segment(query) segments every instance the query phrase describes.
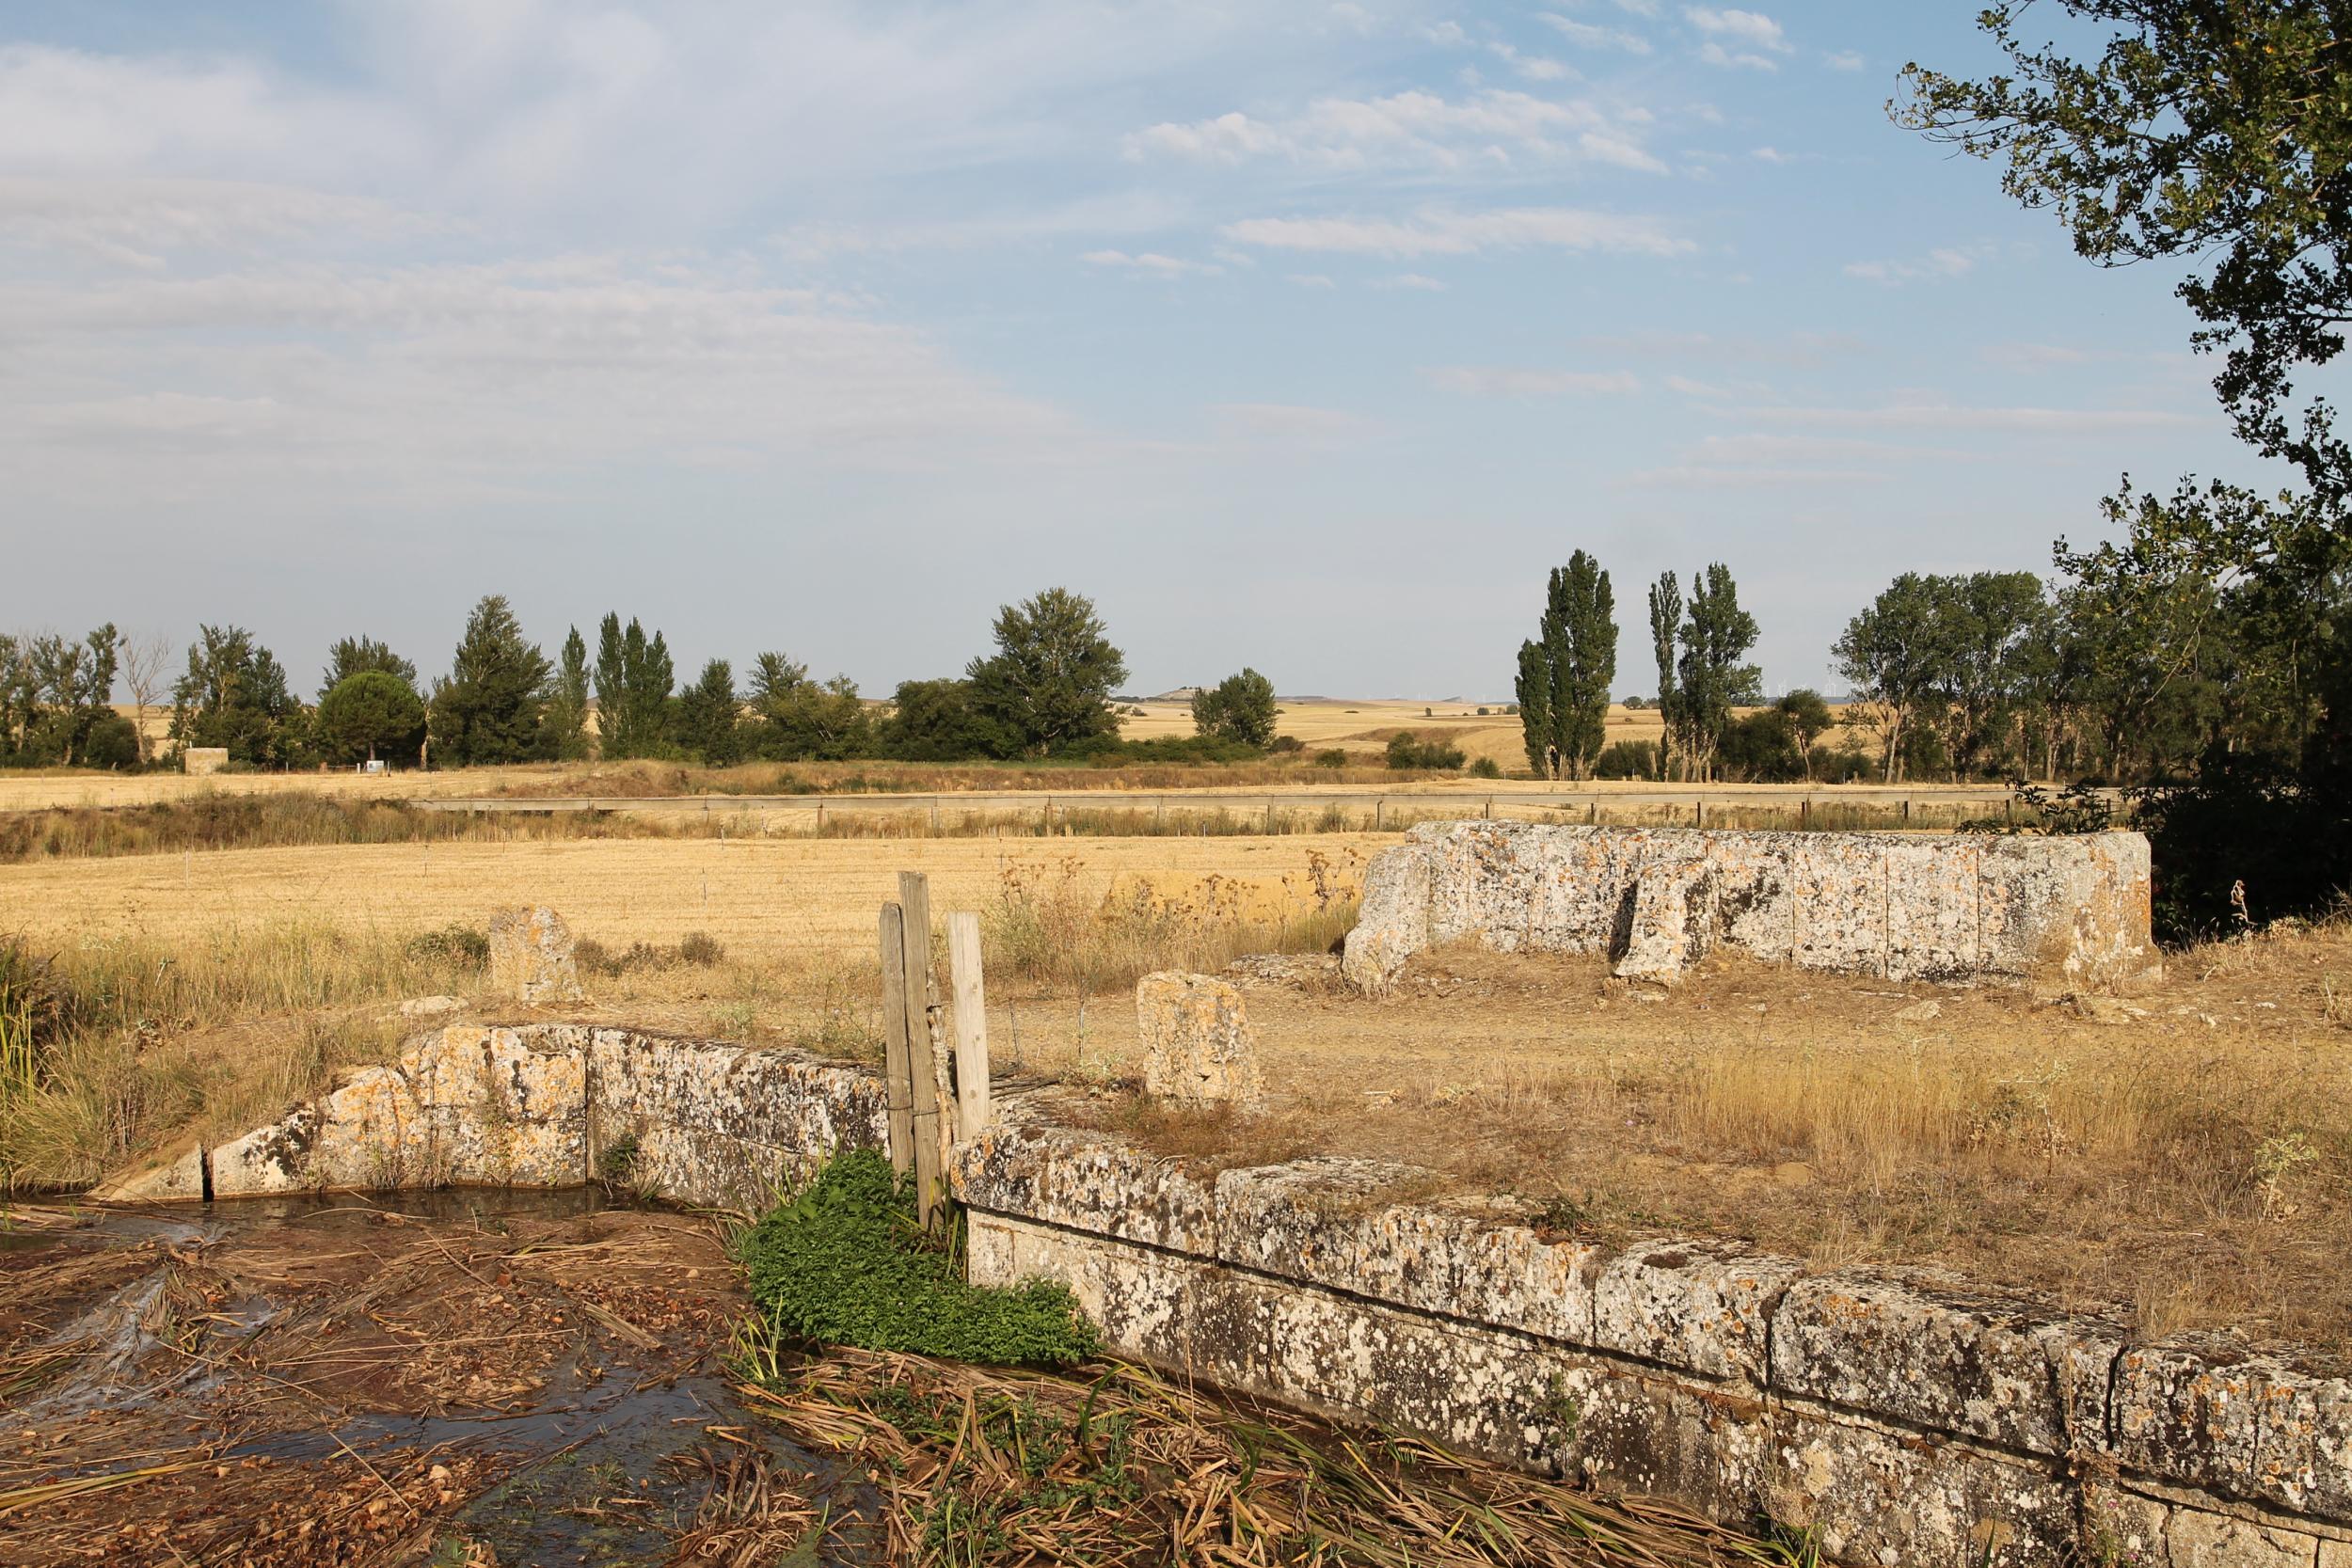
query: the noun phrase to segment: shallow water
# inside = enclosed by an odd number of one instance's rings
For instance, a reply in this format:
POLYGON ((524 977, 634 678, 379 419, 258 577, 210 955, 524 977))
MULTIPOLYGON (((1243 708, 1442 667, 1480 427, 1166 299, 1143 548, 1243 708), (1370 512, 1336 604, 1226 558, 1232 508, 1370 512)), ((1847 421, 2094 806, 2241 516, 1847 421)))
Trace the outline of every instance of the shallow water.
MULTIPOLYGON (((73 1303, 45 1338, 31 1342, 72 1350, 72 1364, 9 1405, 8 1425, 48 1433, 107 1433, 100 1444, 62 1439, 56 1465, 20 1475, 13 1465, 7 1485, 115 1473, 119 1455, 168 1431, 218 1430, 203 1464, 263 1487, 282 1476, 293 1497, 333 1469, 419 1475, 429 1460, 479 1482, 424 1525, 433 1561, 462 1562, 461 1544, 493 1551, 498 1564, 631 1564, 673 1561, 679 1539, 722 1482, 749 1479, 812 1507, 829 1528, 809 1529, 788 1560, 809 1564, 882 1563, 863 1522, 874 1500, 836 1460, 801 1448, 745 1409, 716 1373, 706 1331, 672 1332, 658 1349, 644 1331, 599 1333, 612 1315, 592 1303, 548 1318, 483 1322, 481 1338, 570 1337, 552 1361, 533 1365, 529 1395, 501 1403, 405 1409, 324 1408, 312 1419, 262 1421, 241 1433, 235 1419, 269 1384, 285 1387, 307 1373, 271 1361, 273 1335, 297 1323, 316 1334, 321 1311, 355 1322, 378 1309, 363 1275, 324 1309, 309 1281, 209 1300, 194 1352, 172 1347, 192 1331, 167 1300, 167 1275, 192 1259, 238 1256, 239 1244, 268 1243, 261 1257, 274 1259, 390 1238, 430 1259, 415 1246, 514 1233, 562 1237, 547 1222, 580 1222, 618 1205, 602 1192, 453 1191, 358 1198, 294 1197, 85 1212, 78 1224, 0 1232, 0 1281, 102 1266, 111 1251, 136 1271, 73 1303)), ((131 1489, 80 1505, 133 1523, 158 1503, 160 1488, 131 1489)), ((413 1555, 419 1537, 337 1560, 425 1560, 413 1555)), ((481 1283, 489 1262, 452 1259, 453 1288, 481 1283)), ((15 1553, 39 1544, 0 1532, 0 1560, 67 1560, 15 1553)), ((135 1549, 108 1553, 118 1562, 173 1561, 173 1555, 142 1558, 135 1549)))

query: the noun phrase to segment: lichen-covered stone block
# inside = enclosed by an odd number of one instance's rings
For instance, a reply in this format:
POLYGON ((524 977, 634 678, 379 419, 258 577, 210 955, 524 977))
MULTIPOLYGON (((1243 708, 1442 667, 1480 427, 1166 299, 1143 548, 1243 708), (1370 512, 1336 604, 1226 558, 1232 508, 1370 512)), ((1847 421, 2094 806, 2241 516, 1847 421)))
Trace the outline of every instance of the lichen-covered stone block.
POLYGON ((1152 1098, 1185 1106, 1231 1104, 1247 1110, 1263 1100, 1262 1075, 1255 1034, 1247 1018, 1242 994, 1233 985, 1211 976, 1174 971, 1147 974, 1136 982, 1136 1002, 1145 1089, 1152 1098))
POLYGON ((2227 1341, 2215 1339, 2129 1349, 2119 1360, 2112 1400, 2118 1455, 2129 1465, 2230 1497, 2250 1498, 2339 1524, 2352 1524, 2352 1383, 2301 1372, 2277 1357, 2248 1352, 2227 1341))
POLYGON ((2315 1561, 2325 1563, 2318 1551, 2321 1544, 2313 1535, 2248 1519, 2190 1508, 2171 1510, 2162 1537, 2168 1568, 2312 1568, 2315 1561))
POLYGON ((501 911, 489 926, 489 982, 493 992, 535 1006, 583 1000, 571 933, 560 916, 546 905, 501 911))
POLYGON ((958 1199, 972 1209, 1031 1219, 1214 1259, 1218 1253, 1218 1223, 1214 1187, 1186 1174, 1175 1162, 1158 1159, 1130 1147, 1068 1131, 1032 1126, 993 1126, 959 1147, 949 1176, 958 1199))
POLYGON ((1747 1254, 1738 1248, 1682 1242, 1655 1242, 1633 1245, 1601 1265, 1594 1288, 1595 1324, 1593 1342, 1599 1347, 1662 1366, 1755 1387, 1765 1386, 1769 1323, 1782 1294, 1802 1271, 1792 1259, 1747 1254))
POLYGON ((1380 1194, 1412 1170, 1384 1162, 1325 1156, 1281 1165, 1225 1171, 1215 1180, 1220 1260, 1243 1268, 1314 1283, 1439 1315, 1474 1320, 1581 1345, 1591 1342, 1594 1248, 1578 1243, 1541 1243, 1527 1228, 1479 1224, 1444 1210, 1383 1202, 1380 1194))
POLYGON ((88 1195, 93 1202, 119 1204, 201 1200, 205 1196, 206 1153, 199 1144, 170 1163, 101 1184, 88 1195))
POLYGON ((1450 941, 1473 940, 1492 950, 1604 953, 1629 976, 1666 981, 1719 945, 1814 969, 1942 981, 2046 979, 2078 987, 2130 981, 2157 965, 2149 929, 2149 847, 2138 834, 2115 832, 2048 838, 1704 832, 1478 821, 1422 825, 1369 867, 1359 926, 1346 941, 1343 973, 1365 990, 1384 990, 1415 951, 1450 941))
POLYGON ((1775 1412, 1777 1436, 1765 1487, 1767 1514, 1782 1527, 1814 1531, 1826 1561, 1895 1565, 1921 1563, 1979 1564, 1994 1568, 2056 1568, 2079 1561, 2077 1489, 2063 1462, 2016 1459, 1915 1433, 1865 1423, 1824 1420, 1782 1407, 1775 1412))
POLYGON ((2122 1341, 2111 1327, 1939 1285, 1860 1270, 1798 1279, 1783 1293, 1771 1323, 1771 1380, 1775 1393, 1805 1397, 1927 1429, 1947 1431, 2053 1457, 2106 1446, 2105 1411, 2110 1370, 2122 1341))

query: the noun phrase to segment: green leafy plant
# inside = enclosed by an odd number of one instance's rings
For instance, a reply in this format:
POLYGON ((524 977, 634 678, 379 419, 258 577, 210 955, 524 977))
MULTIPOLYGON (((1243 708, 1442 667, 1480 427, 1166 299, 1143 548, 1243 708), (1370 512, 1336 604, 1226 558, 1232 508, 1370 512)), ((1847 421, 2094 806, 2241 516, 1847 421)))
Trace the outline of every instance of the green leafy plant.
POLYGON ((809 1341, 938 1356, 988 1365, 1070 1365, 1098 1354, 1101 1339, 1064 1286, 1040 1281, 1006 1290, 975 1288, 962 1279, 951 1243, 925 1233, 917 1224, 914 1193, 880 1152, 865 1148, 836 1155, 799 1196, 764 1217, 739 1243, 753 1298, 778 1335, 809 1341))

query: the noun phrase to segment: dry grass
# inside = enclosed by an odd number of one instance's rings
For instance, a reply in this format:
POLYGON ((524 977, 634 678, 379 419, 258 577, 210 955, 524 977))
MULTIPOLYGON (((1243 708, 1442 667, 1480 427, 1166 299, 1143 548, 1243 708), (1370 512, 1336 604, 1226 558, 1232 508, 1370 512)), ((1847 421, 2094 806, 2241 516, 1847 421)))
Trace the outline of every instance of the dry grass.
POLYGON ((614 945, 675 942, 684 931, 706 930, 743 958, 812 958, 862 955, 875 944, 875 910, 895 895, 895 873, 905 868, 930 874, 935 910, 980 910, 994 898, 1006 867, 1081 861, 1090 876, 1151 879, 1164 894, 1182 895, 1214 878, 1255 896, 1279 896, 1285 879, 1306 876, 1313 856, 1364 855, 1384 841, 1358 835, 1139 839, 676 840, 424 844, 275 849, 0 866, 0 902, 10 927, 45 950, 145 940, 168 944, 234 943, 244 934, 307 923, 398 937, 456 919, 481 925, 496 908, 548 902, 579 930, 614 945))
POLYGON ((1327 1151, 1396 1160, 1422 1169, 1427 1189, 1514 1196, 1556 1227, 1621 1241, 1660 1232, 1736 1236, 1827 1268, 1851 1262, 1926 1262, 2136 1319, 2145 1333, 2221 1327, 2352 1357, 2352 1282, 2336 1264, 2352 1243, 2352 1037, 2328 1002, 2352 972, 2352 930, 2290 931, 2174 956, 2168 980, 2145 994, 2082 1005, 2003 990, 1961 992, 1721 963, 1661 1001, 1641 1001, 1595 961, 1446 953, 1418 960, 1392 1001, 1372 1004, 1327 985, 1251 987, 1271 1104, 1255 1121, 1176 1115, 1141 1104, 1124 1087, 1139 1069, 1131 1017, 1098 1006, 1080 1027, 1073 1006, 1040 995, 1020 1011, 1025 1056, 1034 1069, 1093 1085, 1090 1116, 1173 1153, 1224 1166, 1327 1151))

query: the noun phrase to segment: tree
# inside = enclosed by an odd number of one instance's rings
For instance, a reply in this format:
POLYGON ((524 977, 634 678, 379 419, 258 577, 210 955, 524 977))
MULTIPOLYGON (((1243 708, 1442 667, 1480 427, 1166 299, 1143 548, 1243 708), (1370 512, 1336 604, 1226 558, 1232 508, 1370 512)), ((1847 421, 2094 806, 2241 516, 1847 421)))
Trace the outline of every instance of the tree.
POLYGON ((1550 571, 1537 641, 1521 646, 1518 687, 1527 753, 1538 777, 1584 779, 1602 748, 1611 689, 1615 671, 1617 633, 1610 577, 1586 551, 1577 550, 1566 566, 1550 571))
POLYGON ((1683 610, 1681 589, 1674 573, 1663 573, 1648 592, 1649 621, 1659 685, 1658 705, 1663 727, 1659 747, 1659 776, 1663 782, 1671 760, 1677 752, 1677 732, 1682 721, 1682 700, 1677 685, 1677 645, 1683 610))
POLYGON ((504 595, 485 595, 470 614, 454 656, 452 674, 437 684, 430 705, 429 731, 435 761, 449 766, 476 766, 533 760, 543 754, 543 717, 552 669, 539 647, 527 641, 504 595))
POLYGON ((608 760, 661 754, 669 741, 671 697, 675 686, 675 669, 662 634, 658 630, 648 639, 640 622, 632 617, 624 629, 616 613, 608 613, 601 625, 595 677, 601 755, 608 760))
POLYGON ((1689 775, 1703 780, 1711 779, 1714 759, 1736 706, 1760 701, 1760 671, 1742 662, 1758 636, 1757 624, 1738 603, 1736 585, 1726 565, 1717 562, 1692 578, 1691 596, 1681 632, 1681 652, 1676 668, 1689 775))
POLYGON ((1774 706, 1784 719, 1800 755, 1804 779, 1809 782, 1812 777, 1812 752, 1816 743, 1835 723, 1834 716, 1821 694, 1809 689, 1800 688, 1787 692, 1774 706))
POLYGON ((2352 311, 2352 50, 2340 0, 2057 0, 2062 11, 2106 35, 2098 58, 2088 63, 2025 43, 2016 30, 2027 0, 2001 0, 1979 17, 2012 69, 1979 82, 1957 79, 1914 63, 1904 69, 1912 98, 1895 110, 1898 121, 1983 159, 2005 158, 2004 189, 2026 207, 2054 210, 2083 257, 2107 267, 2152 260, 2185 260, 2189 272, 2176 289, 2198 321, 2197 346, 2224 356, 2215 386, 2243 437, 2263 452, 2298 464, 2316 497, 2341 499, 2352 488, 2352 453, 2335 435, 2328 404, 2314 401, 2296 421, 2286 412, 2299 370, 2326 366, 2341 355, 2352 311))
POLYGON ((1534 777, 1547 779, 1557 777, 1557 754, 1551 716, 1552 665, 1549 652, 1541 641, 1526 641, 1520 645, 1515 692, 1522 722, 1524 747, 1534 777))
POLYGON ((590 683, 584 641, 576 626, 569 628, 559 660, 545 714, 546 734, 541 750, 558 760, 578 760, 589 754, 585 730, 590 700, 590 683))
POLYGON ((1021 738, 1006 732, 980 705, 972 682, 946 678, 903 682, 896 689, 891 711, 881 726, 879 738, 883 754, 902 760, 939 762, 1015 755, 1021 748, 1021 738))
POLYGON ((413 663, 397 656, 387 644, 365 636, 342 638, 330 647, 328 662, 319 689, 322 705, 326 694, 351 675, 368 672, 380 672, 395 675, 414 691, 419 677, 413 663))
POLYGON ((1018 605, 1002 607, 993 627, 997 654, 973 661, 967 672, 976 708, 1028 755, 1046 755, 1096 736, 1116 736, 1119 724, 1107 699, 1128 676, 1121 652, 1107 641, 1105 626, 1089 599, 1055 586, 1018 605))
POLYGON ((299 708, 291 696, 283 666, 243 627, 202 625, 188 650, 186 670, 174 684, 170 736, 182 747, 226 748, 232 762, 258 767, 282 767, 292 760, 301 739, 299 708))
POLYGON ((822 683, 811 679, 805 666, 776 651, 757 655, 753 671, 750 702, 755 720, 755 746, 761 755, 778 760, 835 760, 869 754, 874 745, 873 725, 854 682, 843 674, 822 683))
POLYGON ((425 706, 408 681, 389 670, 364 668, 340 681, 321 698, 314 728, 320 750, 331 761, 378 760, 380 754, 393 761, 414 764, 424 740, 427 727, 425 706))
POLYGON ((675 726, 675 738, 690 752, 710 766, 727 766, 742 759, 742 738, 739 733, 740 707, 729 661, 714 657, 707 662, 699 679, 678 695, 675 726))
POLYGON ((1279 710, 1273 683, 1253 669, 1247 667, 1214 687, 1197 691, 1190 705, 1197 734, 1231 741, 1263 751, 1275 739, 1279 710))
POLYGON ((166 635, 152 632, 124 637, 121 642, 121 680, 132 700, 136 755, 141 767, 151 759, 147 715, 160 705, 167 689, 165 673, 171 648, 166 635))
POLYGON ((1905 730, 1936 696, 1942 673, 1933 627, 1935 593, 1928 579, 1916 574, 1903 573, 1867 607, 1852 618, 1833 650, 1838 673, 1855 697, 1876 708, 1886 780, 1900 783, 1905 730))

